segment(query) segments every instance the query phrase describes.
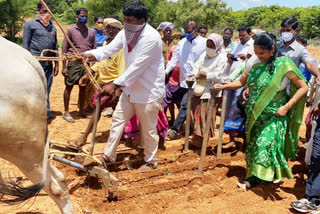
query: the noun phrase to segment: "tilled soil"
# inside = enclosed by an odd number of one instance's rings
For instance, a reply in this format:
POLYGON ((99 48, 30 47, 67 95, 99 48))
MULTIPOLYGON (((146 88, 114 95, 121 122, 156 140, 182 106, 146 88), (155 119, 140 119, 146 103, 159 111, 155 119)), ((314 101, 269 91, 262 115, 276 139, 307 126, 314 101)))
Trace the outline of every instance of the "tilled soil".
MULTIPOLYGON (((217 139, 218 131, 216 136, 210 140, 204 167, 203 177, 198 177, 199 155, 200 151, 194 150, 184 153, 183 148, 184 140, 182 136, 175 140, 166 142, 167 150, 158 152, 159 168, 144 174, 140 174, 136 170, 141 162, 136 163, 133 170, 127 170, 123 164, 109 170, 120 180, 119 188, 108 199, 104 197, 100 179, 90 178, 71 167, 52 161, 66 176, 71 199, 77 213, 113 213, 117 214, 136 213, 169 213, 173 214, 192 213, 264 213, 268 214, 295 213, 290 207, 290 202, 301 198, 304 193, 305 182, 307 167, 303 164, 305 148, 300 148, 296 160, 289 162, 295 177, 291 180, 285 179, 278 184, 268 184, 256 187, 248 191, 243 191, 237 188, 237 182, 244 180, 246 167, 244 149, 241 139, 236 138, 236 146, 223 150, 222 158, 218 160, 215 155, 217 148, 217 139)), ((50 97, 52 114, 57 117, 49 126, 50 138, 59 142, 66 142, 81 135, 89 120, 77 116, 77 102, 78 90, 76 86, 72 93, 70 105, 71 114, 77 121, 72 124, 62 119, 63 109, 63 100, 64 80, 61 74, 54 79, 50 97)), ((59 210, 55 203, 42 191, 39 196, 21 205, 9 206, 0 204, 0 213, 38 214, 59 213, 59 210)), ((108 138, 111 118, 102 117, 98 125, 96 140, 95 154, 101 154, 108 138)), ((16 167, 0 158, 0 170, 5 178, 8 174, 12 177, 23 176, 25 185, 30 184, 16 167)), ((137 152, 122 145, 119 154, 119 159, 130 155, 134 158, 138 158, 137 152)), ((300 130, 300 135, 304 137, 305 129, 304 124, 300 130)), ((229 138, 226 134, 222 140, 227 143, 229 138)))
MULTIPOLYGON (((166 142, 167 150, 158 152, 159 164, 158 168, 142 175, 135 170, 139 167, 139 161, 133 165, 134 170, 127 170, 124 165, 117 165, 116 169, 109 170, 120 180, 119 189, 113 192, 113 196, 108 199, 104 197, 100 180, 80 174, 74 168, 52 161, 66 176, 72 201, 77 213, 211 213, 292 213, 289 203, 302 197, 304 192, 304 181, 306 170, 303 160, 305 148, 301 147, 297 160, 289 162, 294 174, 294 180, 284 179, 279 185, 269 184, 246 191, 239 190, 236 186, 237 182, 243 181, 245 174, 245 164, 242 140, 237 138, 236 146, 224 150, 221 160, 217 159, 215 155, 217 148, 217 139, 218 131, 216 136, 210 140, 205 161, 203 177, 198 177, 199 155, 200 151, 194 149, 184 154, 183 149, 184 139, 181 135, 175 140, 166 142)), ((77 117, 77 88, 73 90, 70 106, 72 114, 77 121, 72 124, 63 120, 63 103, 62 94, 64 87, 63 77, 60 75, 54 79, 51 96, 52 111, 56 118, 49 126, 50 138, 56 141, 63 142, 78 137, 85 129, 88 119, 77 117)), ((59 213, 58 208, 50 198, 43 192, 34 200, 30 200, 27 204, 8 207, 0 204, 0 213, 59 213)), ((111 118, 102 117, 97 129, 95 154, 101 154, 108 136, 108 132, 111 122, 111 118)), ((18 176, 25 178, 13 165, 1 159, 0 164, 3 175, 18 176)), ((118 157, 120 159, 126 156, 139 159, 138 151, 125 147, 122 143, 118 157)), ((226 134, 223 142, 228 142, 229 138, 226 134)), ((301 129, 301 135, 304 136, 304 125, 301 129)), ((90 141, 91 135, 87 140, 90 141)))

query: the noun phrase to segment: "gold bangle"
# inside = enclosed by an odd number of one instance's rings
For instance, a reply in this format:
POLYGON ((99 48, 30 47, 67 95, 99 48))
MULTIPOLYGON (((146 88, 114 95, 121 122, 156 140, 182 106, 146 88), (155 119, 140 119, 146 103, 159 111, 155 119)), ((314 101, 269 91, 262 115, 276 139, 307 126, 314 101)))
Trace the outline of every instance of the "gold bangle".
POLYGON ((246 72, 244 72, 241 74, 247 77, 248 75, 248 73, 246 72))
POLYGON ((293 81, 299 78, 297 75, 295 76, 291 79, 293 81))

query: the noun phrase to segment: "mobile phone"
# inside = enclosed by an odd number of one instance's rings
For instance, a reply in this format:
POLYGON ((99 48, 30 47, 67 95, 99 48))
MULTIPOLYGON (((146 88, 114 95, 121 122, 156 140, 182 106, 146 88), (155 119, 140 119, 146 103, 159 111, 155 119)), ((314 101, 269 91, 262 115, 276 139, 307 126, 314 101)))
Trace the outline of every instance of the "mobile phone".
POLYGON ((231 53, 230 58, 232 61, 238 61, 238 59, 232 54, 231 53))

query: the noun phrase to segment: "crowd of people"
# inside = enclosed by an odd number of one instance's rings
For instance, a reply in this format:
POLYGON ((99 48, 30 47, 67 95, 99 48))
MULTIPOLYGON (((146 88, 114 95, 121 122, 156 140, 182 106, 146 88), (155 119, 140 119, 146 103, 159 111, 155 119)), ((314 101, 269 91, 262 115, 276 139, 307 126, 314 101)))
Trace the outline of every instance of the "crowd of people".
MULTIPOLYGON (((224 129, 232 141, 234 137, 242 137, 246 146, 246 158, 247 168, 245 181, 237 184, 240 189, 247 189, 270 182, 278 182, 283 178, 293 178, 287 159, 295 158, 300 138, 298 132, 301 125, 305 106, 312 106, 306 119, 308 148, 310 154, 308 159, 309 169, 305 195, 301 200, 291 203, 292 207, 301 212, 317 212, 320 204, 320 124, 319 95, 320 75, 316 62, 307 50, 307 40, 303 35, 299 35, 299 21, 293 17, 287 18, 281 22, 281 36, 277 39, 274 34, 242 24, 237 30, 239 39, 235 41, 232 28, 226 27, 221 35, 209 32, 207 26, 199 26, 194 19, 187 19, 180 31, 172 22, 162 22, 156 30, 148 24, 148 17, 146 8, 142 2, 136 0, 125 3, 123 8, 124 22, 114 15, 107 17, 95 16, 95 29, 87 27, 88 13, 87 8, 79 8, 76 12, 76 24, 68 28, 67 34, 73 44, 81 54, 82 60, 63 62, 62 73, 65 77, 65 88, 63 98, 65 111, 62 117, 69 123, 75 122, 69 111, 69 100, 74 85, 79 85, 79 115, 86 118, 90 109, 95 109, 98 100, 101 99, 99 117, 104 109, 106 115, 112 116, 110 133, 104 153, 101 159, 105 166, 110 162, 116 162, 116 151, 122 137, 139 140, 144 149, 144 163, 137 171, 144 172, 157 168, 157 149, 165 149, 165 139, 172 140, 181 134, 183 125, 187 117, 188 80, 196 81, 193 86, 190 127, 192 135, 191 145, 196 149, 201 148, 205 130, 209 129, 212 138, 215 131, 214 123, 206 127, 209 99, 215 99, 216 108, 220 108, 222 103, 222 92, 213 97, 212 91, 224 90, 227 94, 226 115, 224 129), (95 90, 82 63, 89 63, 93 76, 103 91, 95 90), (180 110, 175 119, 175 106, 180 110)), ((39 56, 44 49, 58 50, 57 31, 45 6, 40 1, 37 6, 38 17, 25 23, 23 37, 23 46, 35 56, 39 56)), ((59 67, 58 62, 41 62, 47 81, 48 99, 47 113, 48 122, 54 118, 50 113, 49 97, 53 76, 58 75, 59 67)), ((76 139, 70 142, 74 146, 84 146, 93 128, 94 116, 92 115, 84 133, 76 139)), ((65 38, 62 45, 62 53, 74 54, 74 50, 65 38)), ((57 56, 56 52, 46 52, 44 56, 57 56)), ((211 118, 213 122, 218 113, 211 118)))

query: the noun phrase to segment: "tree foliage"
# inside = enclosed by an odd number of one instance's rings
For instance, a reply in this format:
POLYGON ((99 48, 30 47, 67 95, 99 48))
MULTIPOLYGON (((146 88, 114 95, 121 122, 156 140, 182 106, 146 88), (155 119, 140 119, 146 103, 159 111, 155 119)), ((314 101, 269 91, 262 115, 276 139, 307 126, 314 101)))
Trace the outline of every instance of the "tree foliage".
MULTIPOLYGON (((166 0, 141 0, 147 7, 151 25, 157 27, 160 22, 167 21, 173 22, 178 28, 182 27, 183 22, 190 18, 195 19, 199 25, 205 25, 219 34, 226 27, 230 27, 236 29, 242 24, 247 24, 254 28, 259 28, 279 35, 280 24, 283 19, 293 16, 297 18, 300 24, 300 33, 310 38, 320 36, 320 8, 315 6, 306 8, 295 8, 281 7, 277 5, 256 7, 245 10, 233 11, 227 7, 223 0, 208 0, 204 1, 196 0, 178 0, 174 2, 170 2, 166 0)), ((52 6, 52 10, 61 22, 65 24, 75 24, 75 12, 78 7, 86 7, 89 12, 89 25, 93 26, 93 18, 98 15, 105 17, 111 15, 117 15, 123 19, 122 8, 126 0, 49 0, 52 6)), ((36 9, 37 0, 0 0, 0 8, 1 12, 0 21, 0 33, 13 41, 21 29, 26 19, 32 17, 36 9)))
POLYGON ((259 28, 279 35, 280 31, 280 26, 283 19, 290 17, 295 17, 299 22, 299 33, 304 35, 308 38, 313 38, 320 35, 320 11, 319 7, 295 8, 281 7, 277 5, 273 5, 268 7, 265 6, 250 8, 246 10, 234 11, 229 11, 224 18, 223 22, 219 23, 220 26, 228 26, 236 29, 240 24, 247 24, 254 28, 259 28))
POLYGON ((26 19, 36 11, 33 6, 35 5, 37 0, 3 0, 1 1, 0 2, 0 9, 1 13, 0 18, 0 31, 1 35, 3 35, 8 39, 12 41, 16 41, 17 39, 16 37, 19 32, 23 26, 24 23, 26 19))

